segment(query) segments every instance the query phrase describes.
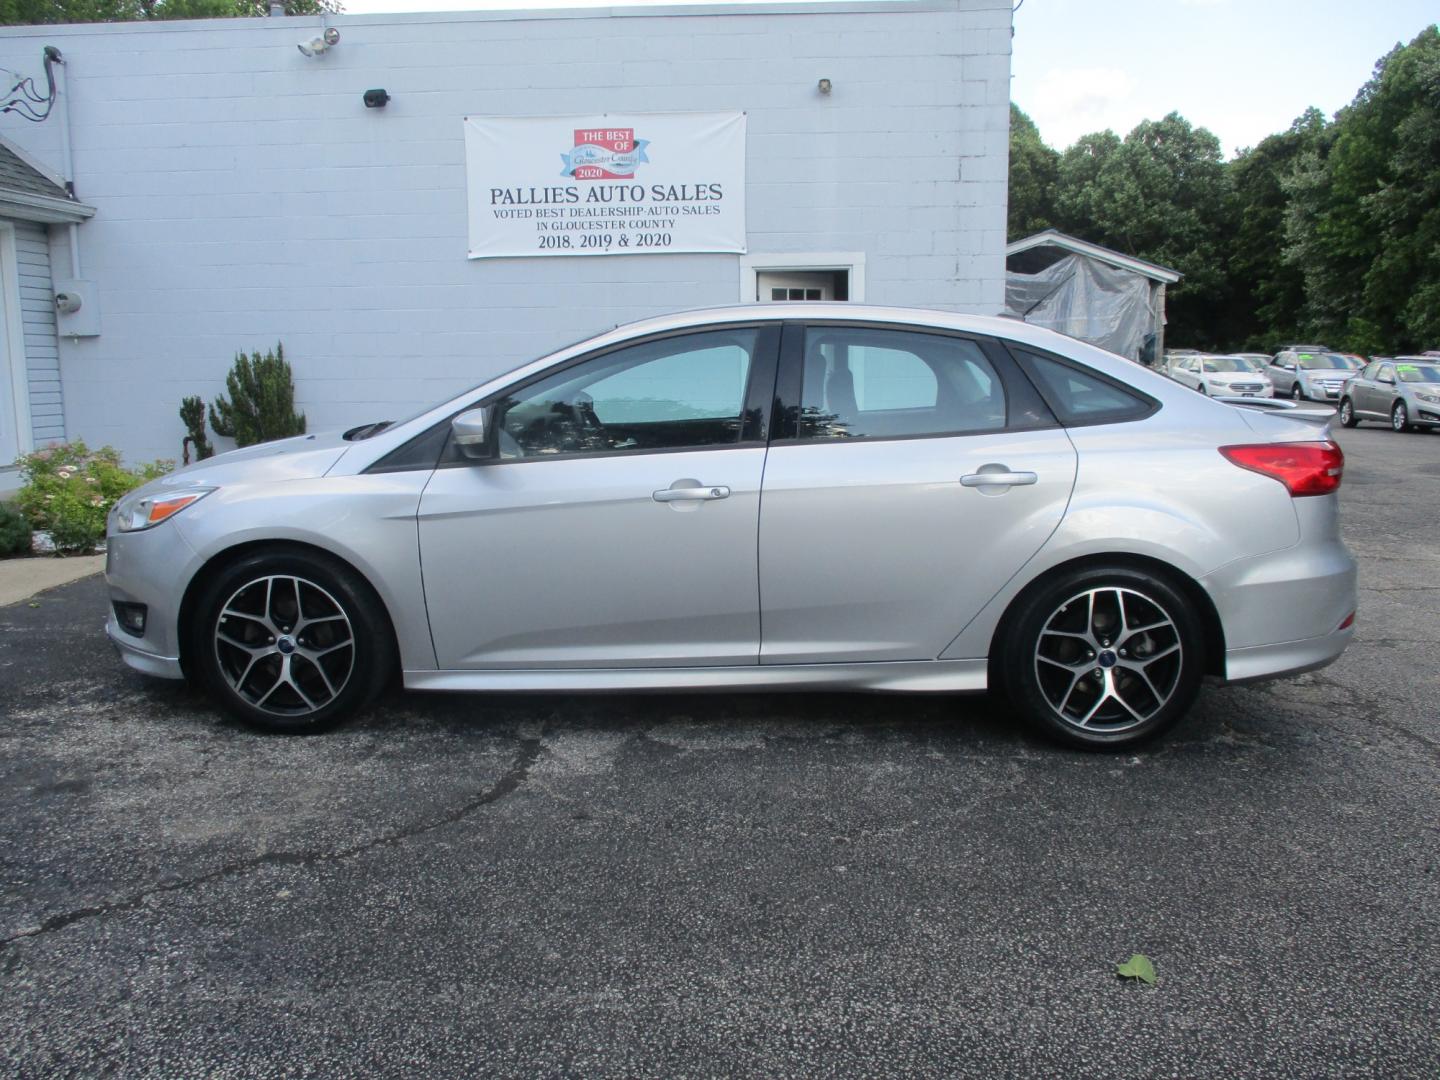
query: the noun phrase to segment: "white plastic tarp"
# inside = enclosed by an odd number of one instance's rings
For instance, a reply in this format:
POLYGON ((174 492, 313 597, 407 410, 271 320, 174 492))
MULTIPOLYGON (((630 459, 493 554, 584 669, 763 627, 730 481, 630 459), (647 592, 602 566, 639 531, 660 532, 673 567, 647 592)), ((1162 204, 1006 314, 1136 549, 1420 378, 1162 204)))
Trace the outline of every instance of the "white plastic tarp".
POLYGON ((1006 272, 1006 310, 1028 323, 1046 327, 1093 344, 1133 360, 1140 360, 1147 338, 1157 330, 1157 316, 1152 306, 1152 288, 1149 278, 1076 254, 1070 254, 1036 274, 1006 272))

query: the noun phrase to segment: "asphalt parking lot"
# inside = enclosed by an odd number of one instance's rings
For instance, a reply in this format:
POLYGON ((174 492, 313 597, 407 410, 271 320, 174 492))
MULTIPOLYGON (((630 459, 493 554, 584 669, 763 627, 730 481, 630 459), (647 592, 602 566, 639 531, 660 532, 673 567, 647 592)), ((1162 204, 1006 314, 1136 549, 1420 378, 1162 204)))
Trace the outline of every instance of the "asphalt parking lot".
POLYGON ((103 584, 95 577, 0 611, 0 1066, 4 1075, 307 1076, 757 1075, 1433 1077, 1440 1073, 1440 436, 1365 428, 1337 433, 1350 459, 1342 493, 1347 539, 1362 564, 1358 638, 1339 664, 1285 683, 1206 689, 1196 710, 1168 740, 1143 754, 1112 758, 1059 750, 1019 732, 984 698, 835 696, 462 697, 394 694, 362 723, 318 739, 263 738, 220 718, 195 692, 126 671, 102 638, 103 584), (1117 980, 1112 967, 1138 950, 1154 959, 1160 981, 1152 989, 1117 980))

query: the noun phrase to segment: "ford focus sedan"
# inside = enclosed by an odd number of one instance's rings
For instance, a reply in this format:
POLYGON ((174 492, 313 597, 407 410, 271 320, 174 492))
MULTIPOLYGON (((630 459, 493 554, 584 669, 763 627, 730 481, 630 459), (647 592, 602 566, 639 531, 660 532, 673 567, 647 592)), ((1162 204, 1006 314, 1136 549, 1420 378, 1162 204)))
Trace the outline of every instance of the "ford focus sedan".
POLYGON ((777 304, 709 310, 630 324, 558 351, 407 419, 250 447, 177 471, 130 494, 113 511, 108 540, 109 636, 130 666, 155 676, 203 680, 220 704, 247 723, 279 733, 319 732, 357 713, 397 674, 407 688, 455 691, 826 690, 1002 692, 1019 716, 1057 740, 1085 748, 1126 748, 1168 729, 1189 709, 1205 676, 1240 683, 1318 668, 1338 658, 1354 632, 1355 564, 1340 540, 1336 504, 1344 458, 1325 428, 1209 400, 1117 356, 1012 320, 844 304, 777 304))

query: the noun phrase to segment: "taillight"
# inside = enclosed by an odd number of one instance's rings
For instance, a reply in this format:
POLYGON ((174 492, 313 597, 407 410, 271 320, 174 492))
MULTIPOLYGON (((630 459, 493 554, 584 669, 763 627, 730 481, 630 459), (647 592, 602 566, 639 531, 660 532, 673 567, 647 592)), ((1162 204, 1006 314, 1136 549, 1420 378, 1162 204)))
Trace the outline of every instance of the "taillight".
POLYGON ((1337 490, 1340 485, 1344 464, 1344 454, 1335 442, 1327 440, 1320 442, 1270 443, 1220 447, 1220 453, 1237 466, 1281 481, 1292 496, 1311 496, 1328 494, 1337 490))

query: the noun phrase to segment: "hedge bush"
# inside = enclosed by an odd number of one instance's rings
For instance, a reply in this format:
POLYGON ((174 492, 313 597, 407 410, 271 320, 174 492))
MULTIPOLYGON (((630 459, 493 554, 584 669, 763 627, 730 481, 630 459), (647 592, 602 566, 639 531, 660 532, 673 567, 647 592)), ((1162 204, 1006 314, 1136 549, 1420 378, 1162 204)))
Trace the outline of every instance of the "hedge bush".
POLYGON ((147 481, 170 471, 174 463, 162 460, 146 464, 134 471, 123 468, 118 451, 108 446, 92 451, 80 440, 69 443, 55 444, 22 457, 18 462, 24 481, 16 502, 32 528, 48 532, 59 554, 88 554, 105 535, 107 514, 118 498, 147 481))
POLYGON ((32 535, 31 526, 23 514, 15 507, 7 503, 0 503, 0 557, 27 554, 31 551, 32 535))

